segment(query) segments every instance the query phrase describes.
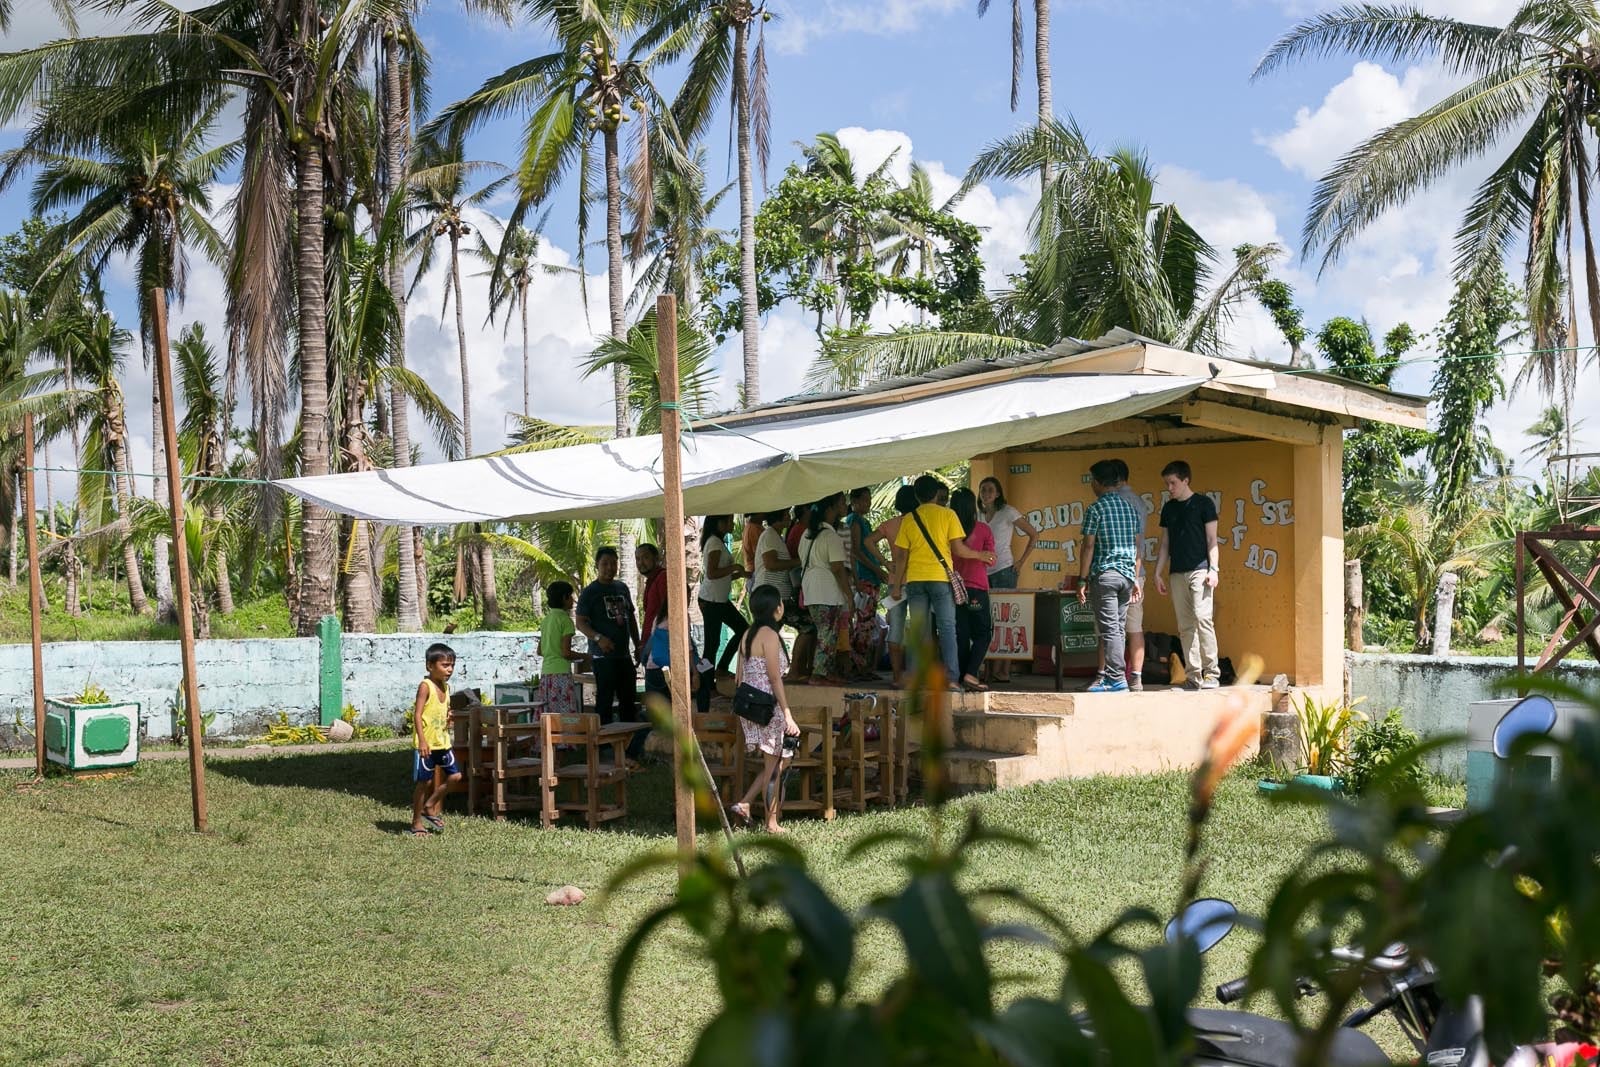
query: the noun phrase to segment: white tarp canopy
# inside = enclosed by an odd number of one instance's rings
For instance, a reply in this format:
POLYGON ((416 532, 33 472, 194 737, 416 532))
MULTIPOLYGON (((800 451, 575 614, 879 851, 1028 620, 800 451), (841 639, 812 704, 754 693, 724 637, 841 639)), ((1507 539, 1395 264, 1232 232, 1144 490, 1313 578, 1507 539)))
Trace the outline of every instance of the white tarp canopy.
MULTIPOLYGON (((685 514, 745 513, 779 509, 857 485, 874 484, 1137 415, 1192 392, 1204 379, 1172 376, 1091 374, 1026 377, 925 398, 813 415, 775 415, 723 431, 699 422, 683 436, 682 484, 685 514)), ((440 525, 498 521, 657 517, 663 514, 661 437, 654 435, 594 444, 398 469, 281 480, 277 483, 288 491, 340 513, 393 524, 440 525)))

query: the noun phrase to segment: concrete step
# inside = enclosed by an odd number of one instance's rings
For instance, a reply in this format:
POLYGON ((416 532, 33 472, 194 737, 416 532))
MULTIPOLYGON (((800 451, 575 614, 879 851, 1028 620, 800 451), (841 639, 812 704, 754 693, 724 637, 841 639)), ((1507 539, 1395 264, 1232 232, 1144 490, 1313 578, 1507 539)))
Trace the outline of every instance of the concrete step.
POLYGON ((946 760, 951 788, 960 792, 984 790, 989 791, 1013 788, 1055 778, 1036 756, 1009 754, 976 749, 957 748, 946 752, 946 760))
POLYGON ((963 748, 992 751, 1010 755, 1054 755, 1060 751, 1064 716, 1029 713, 984 711, 955 711, 952 715, 955 744, 963 748))

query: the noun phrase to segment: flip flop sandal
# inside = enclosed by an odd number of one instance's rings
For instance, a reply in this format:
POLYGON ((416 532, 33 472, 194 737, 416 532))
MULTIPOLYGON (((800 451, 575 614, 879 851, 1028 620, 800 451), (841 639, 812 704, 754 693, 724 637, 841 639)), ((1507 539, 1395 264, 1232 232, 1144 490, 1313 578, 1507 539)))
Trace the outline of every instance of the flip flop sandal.
POLYGON ((445 821, 439 816, 425 814, 423 817, 425 823, 435 832, 442 832, 445 828, 445 821))
POLYGON ((427 829, 413 827, 406 832, 407 835, 415 838, 426 838, 432 836, 427 829))

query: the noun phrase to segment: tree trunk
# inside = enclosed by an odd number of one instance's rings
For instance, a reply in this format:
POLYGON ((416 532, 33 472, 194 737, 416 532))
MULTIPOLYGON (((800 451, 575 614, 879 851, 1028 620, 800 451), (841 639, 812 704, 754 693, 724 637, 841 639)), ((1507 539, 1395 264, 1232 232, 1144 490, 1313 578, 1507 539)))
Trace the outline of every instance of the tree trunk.
MULTIPOLYGON (((165 623, 175 621, 177 616, 171 574, 170 537, 158 534, 153 543, 153 576, 157 605, 157 618, 165 623)), ((154 474, 152 492, 154 501, 163 502, 167 499, 165 449, 159 383, 152 376, 152 470, 154 474)), ((151 365, 147 357, 146 366, 151 365)), ((146 356, 152 353, 147 349, 146 356)))
POLYGON ((372 609, 373 603, 369 562, 370 540, 369 523, 360 519, 354 519, 350 533, 351 545, 344 589, 346 628, 353 632, 372 632, 377 628, 372 609))
MULTIPOLYGON (((1053 118, 1050 47, 1050 0, 1034 0, 1036 21, 1035 32, 1036 67, 1038 91, 1038 123, 1041 128, 1053 118)), ((1041 190, 1047 188, 1053 179, 1053 169, 1047 160, 1041 166, 1041 190)))
POLYGON ((73 618, 82 615, 80 587, 80 566, 75 547, 75 541, 69 536, 64 547, 65 594, 64 605, 66 613, 73 618))
MULTIPOLYGON (((608 257, 608 288, 610 328, 613 338, 624 341, 627 331, 625 317, 623 277, 623 246, 621 232, 622 196, 617 129, 611 128, 604 133, 604 160, 607 204, 606 217, 606 241, 608 257)), ((614 369, 615 436, 619 438, 631 436, 627 407, 628 382, 623 366, 619 363, 614 369)), ((632 588, 636 574, 634 555, 635 537, 630 528, 624 526, 619 545, 620 561, 619 579, 632 588)))
MULTIPOLYGON (((406 187, 409 150, 409 110, 402 73, 403 61, 396 35, 400 26, 393 22, 383 40, 385 71, 383 90, 384 131, 388 184, 386 197, 406 187)), ((398 586, 397 625, 402 633, 421 630, 422 615, 417 558, 420 545, 412 526, 397 527, 398 586)), ((398 346, 392 357, 395 366, 405 366, 406 296, 404 255, 392 248, 389 253, 388 284, 397 315, 398 346)), ((408 421, 408 399, 397 384, 391 387, 390 420, 395 468, 410 466, 410 447, 408 421)))
MULTIPOLYGON (((449 233, 451 255, 450 268, 450 283, 454 292, 455 318, 462 385, 463 455, 470 458, 474 454, 471 425, 469 360, 465 333, 463 301, 459 257, 459 230, 453 225, 449 233)), ((487 545, 479 544, 473 550, 477 565, 474 571, 479 583, 477 590, 482 614, 482 626, 487 629, 499 628, 500 619, 495 588, 493 551, 487 545)))
POLYGON ((1443 657, 1450 655, 1454 603, 1459 577, 1455 572, 1448 572, 1440 576, 1437 589, 1435 617, 1431 653, 1435 656, 1443 657))
MULTIPOLYGON (((324 146, 315 130, 304 130, 305 138, 297 147, 296 195, 298 224, 296 237, 299 364, 301 379, 301 476, 314 477, 330 473, 331 463, 328 415, 329 410, 323 209, 324 205, 324 146)), ((302 503, 301 532, 304 557, 297 627, 302 637, 314 634, 318 621, 335 610, 335 578, 337 563, 337 517, 325 507, 306 501, 302 503)))
POLYGON ((16 587, 17 582, 19 555, 19 532, 22 528, 21 512, 23 499, 20 475, 11 474, 14 496, 13 516, 7 536, 9 551, 8 583, 12 588, 16 587))
POLYGON ((235 611, 228 557, 225 549, 218 547, 214 549, 216 593, 219 613, 225 616, 230 615, 235 611))
POLYGON ((130 514, 132 491, 125 416, 120 402, 113 393, 108 396, 110 406, 105 414, 109 435, 114 439, 111 447, 114 474, 112 479, 119 513, 118 527, 123 543, 123 554, 127 577, 131 610, 135 615, 148 614, 150 607, 141 578, 136 547, 132 535, 130 514))
POLYGON ((1345 612, 1347 649, 1360 653, 1364 647, 1364 618, 1365 614, 1362 563, 1359 558, 1345 562, 1345 612))
MULTIPOLYGON (((618 131, 609 127, 604 133, 604 166, 606 189, 606 242, 608 265, 609 324, 612 337, 620 341, 625 340, 627 333, 625 314, 623 244, 621 231, 622 209, 622 188, 620 172, 618 131)), ((625 369, 620 363, 613 369, 615 435, 620 438, 630 436, 627 405, 628 385, 625 369)))
POLYGON ((736 23, 733 68, 733 86, 736 110, 737 146, 740 221, 739 238, 740 260, 741 326, 744 375, 743 405, 747 408, 756 406, 760 400, 759 316, 754 223, 755 212, 751 150, 751 109, 748 56, 748 21, 736 23))
POLYGON ((526 418, 531 414, 530 399, 530 366, 528 342, 528 316, 527 312, 528 282, 519 282, 519 301, 521 325, 522 366, 523 374, 523 414, 526 418))

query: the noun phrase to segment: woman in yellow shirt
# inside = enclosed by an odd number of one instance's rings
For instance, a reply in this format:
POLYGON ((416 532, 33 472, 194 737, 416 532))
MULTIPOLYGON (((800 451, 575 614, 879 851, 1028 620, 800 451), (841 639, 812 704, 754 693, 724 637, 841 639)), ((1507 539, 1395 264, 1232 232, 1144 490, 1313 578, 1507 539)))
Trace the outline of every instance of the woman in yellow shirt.
POLYGON ((894 569, 890 595, 897 600, 902 594, 907 598, 910 628, 916 633, 931 613, 949 687, 959 690, 955 683, 960 675, 957 645, 956 607, 950 577, 955 558, 976 559, 986 564, 994 562, 994 551, 974 551, 966 546, 964 529, 954 511, 934 503, 944 484, 932 475, 922 475, 913 483, 919 506, 901 522, 895 538, 894 569))

